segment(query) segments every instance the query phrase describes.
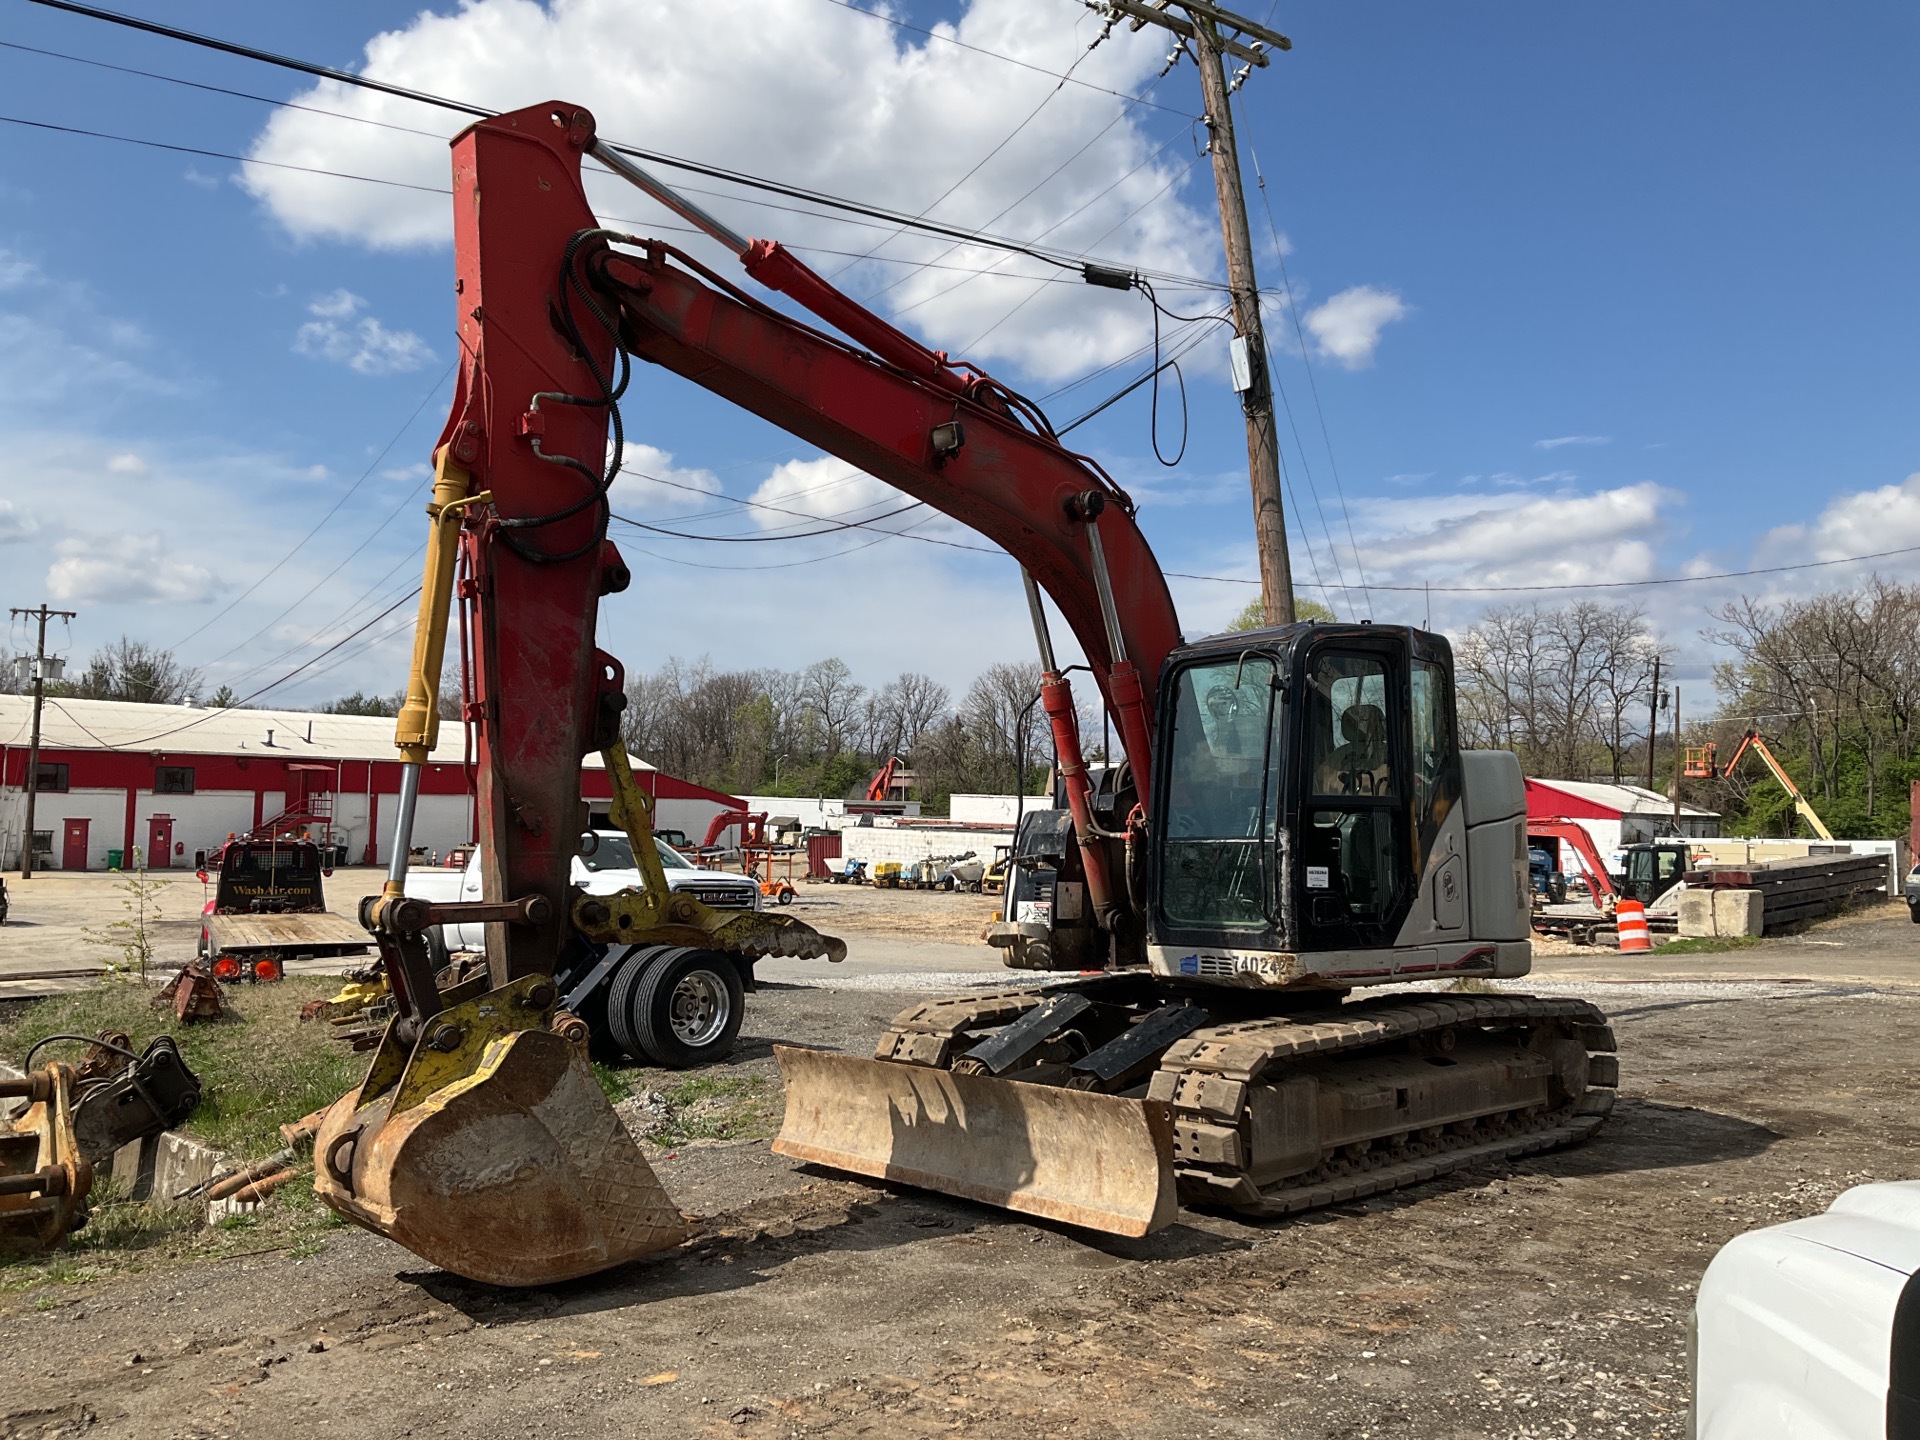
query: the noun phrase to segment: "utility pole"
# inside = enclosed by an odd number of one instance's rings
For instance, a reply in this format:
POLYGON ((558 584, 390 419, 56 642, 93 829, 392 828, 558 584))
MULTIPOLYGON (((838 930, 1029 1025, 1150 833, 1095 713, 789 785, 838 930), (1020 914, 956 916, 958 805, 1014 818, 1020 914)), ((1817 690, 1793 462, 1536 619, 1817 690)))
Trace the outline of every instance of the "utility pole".
POLYGON ((1677 833, 1681 814, 1681 787, 1683 750, 1681 738, 1680 689, 1676 684, 1673 693, 1673 754, 1672 811, 1677 833))
POLYGON ((74 619, 78 612, 50 610, 44 602, 35 609, 11 608, 11 617, 37 619, 38 627, 33 667, 33 704, 26 781, 25 817, 22 835, 21 876, 23 880, 31 879, 33 872, 33 845, 42 718, 47 674, 46 635, 48 621, 52 618, 74 619))
POLYGON ((1660 706, 1660 677, 1661 657, 1657 651, 1654 658, 1652 686, 1649 698, 1649 727, 1647 767, 1647 790, 1653 791, 1655 783, 1655 753, 1657 746, 1657 713, 1660 706))
POLYGON ((1190 47, 1200 73, 1225 250, 1235 335, 1230 354, 1233 385, 1241 398, 1246 425, 1250 482, 1266 624, 1290 624, 1295 618, 1273 397, 1245 201, 1229 97, 1253 67, 1266 68, 1270 49, 1291 50, 1289 38, 1205 0, 1178 0, 1178 15, 1167 0, 1084 0, 1090 8, 1112 21, 1126 19, 1134 31, 1154 23, 1181 38, 1169 58, 1169 68, 1190 47), (1223 55, 1233 55, 1247 65, 1230 85, 1224 72, 1223 55))

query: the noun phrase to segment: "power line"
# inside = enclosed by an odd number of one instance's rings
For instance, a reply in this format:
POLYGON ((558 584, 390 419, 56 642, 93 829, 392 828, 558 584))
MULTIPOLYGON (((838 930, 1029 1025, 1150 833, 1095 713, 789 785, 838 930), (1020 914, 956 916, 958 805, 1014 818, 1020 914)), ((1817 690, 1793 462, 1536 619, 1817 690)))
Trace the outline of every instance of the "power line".
MULTIPOLYGON (((282 162, 261 160, 220 151, 163 142, 0 114, 0 122, 46 131, 106 140, 159 150, 227 160, 285 170, 354 180, 427 193, 448 194, 449 189, 282 162)), ((50 3, 50 0, 31 0, 31 3, 50 3)))
MULTIPOLYGON (((1057 177, 1131 112, 1136 100, 1123 107, 1098 131, 1051 171, 1020 196, 983 222, 984 227, 994 225, 1011 213, 1057 177)), ((951 244, 932 261, 920 262, 914 270, 897 278, 866 297, 870 303, 910 280, 919 269, 956 268, 943 266, 939 262, 963 247, 957 242, 951 244)), ((1171 138, 1151 154, 1142 164, 1149 163, 1170 145, 1175 136, 1171 138)), ((1137 165, 1113 184, 1121 183, 1142 167, 1137 165)), ((1114 187, 1110 184, 1092 199, 1100 199, 1114 187)), ((1072 214, 1078 214, 1087 207, 1083 205, 1072 214)), ((984 270, 977 273, 995 273, 992 271, 984 270)), ((890 258, 875 256, 871 258, 885 259, 890 258)))
MULTIPOLYGON (((193 720, 160 732, 116 746, 92 736, 108 750, 136 750, 150 747, 154 741, 166 738, 202 724, 229 709, 244 708, 253 701, 308 670, 418 595, 418 586, 350 634, 325 650, 266 685, 237 701, 231 706, 209 711, 193 720)), ((57 708, 84 731, 85 726, 55 701, 57 708)))
MULTIPOLYGON (((1706 574, 1619 581, 1521 585, 1450 586, 1420 584, 1398 585, 1373 584, 1368 588, 1391 592, 1461 594, 1559 592, 1638 588, 1699 583, 1825 568, 1920 553, 1920 545, 1852 556, 1784 565, 1706 574)), ((1260 585, 1259 579, 1165 572, 1170 577, 1222 583, 1260 585)))
POLYGON ((176 650, 218 621, 280 570, 310 541, 359 489, 405 435, 452 374, 458 363, 457 359, 444 371, 394 434, 358 477, 308 531, 284 555, 224 606, 169 648, 176 650))
POLYGON ((1171 113, 1187 115, 1175 107, 1127 95, 1123 92, 1074 78, 1071 69, 1064 74, 1041 67, 898 19, 879 11, 869 10, 845 0, 827 0, 827 2, 909 32, 915 33, 961 49, 999 60, 1010 65, 1115 97, 1149 105, 1153 108, 1171 113))
MULTIPOLYGON (((1285 257, 1285 248, 1281 243, 1270 195, 1256 149, 1250 145, 1257 181, 1282 278, 1285 307, 1290 318, 1307 376, 1349 540, 1360 585, 1364 595, 1368 589, 1364 568, 1355 538, 1351 518, 1324 411, 1318 392, 1314 370, 1295 304, 1285 257)), ((1295 427, 1295 443, 1299 445, 1298 431, 1295 427)), ((1290 427, 1293 418, 1289 407, 1290 427)))
MULTIPOLYGON (((323 168, 274 162, 226 151, 154 141, 149 139, 0 114, 1 123, 208 158, 216 158, 243 165, 256 165, 448 196, 452 189, 323 168)), ((817 245, 794 244, 785 247, 800 253, 830 255, 907 266, 913 269, 939 269, 972 276, 991 275, 1050 284, 1083 285, 1080 274, 1008 275, 994 268, 952 265, 836 249, 817 245)), ((134 74, 342 120, 375 125, 435 139, 444 139, 431 132, 414 130, 357 117, 192 82, 154 72, 129 70, 134 74)), ((687 193, 730 200, 817 219, 875 229, 887 228, 879 223, 830 215, 695 186, 682 186, 687 193)), ((705 234, 695 228, 653 218, 643 220, 607 215, 609 222, 689 235, 705 234)), ((588 172, 599 175, 612 173, 595 167, 588 172)), ((1203 282, 1190 288, 1218 288, 1203 282)), ((101 65, 118 71, 127 67, 101 65)), ((957 243, 944 254, 963 247, 957 243)), ((27 51, 34 47, 12 46, 27 51)), ((36 50, 32 53, 59 54, 36 50)))
MULTIPOLYGON (((1079 55, 1059 81, 1011 131, 937 197, 918 212, 917 218, 924 218, 964 186, 1023 132, 1057 96, 1079 66, 1106 36, 1104 34, 1079 55)), ((869 258, 904 232, 904 227, 879 241, 864 259, 869 258)), ((831 281, 860 261, 852 260, 828 277, 831 281)), ((834 4, 844 0, 833 0, 834 4)))
POLYGON ((444 143, 450 138, 445 134, 325 109, 296 102, 191 80, 182 77, 112 63, 88 57, 11 42, 0 41, 1 48, 62 60, 81 65, 150 79, 206 92, 329 117, 432 139, 444 143))
MULTIPOLYGON (((607 142, 621 153, 676 169, 938 235, 1025 255, 1062 268, 1076 268, 1095 257, 1059 250, 1049 253, 1015 240, 923 219, 890 209, 642 147, 607 142)), ((491 118, 496 113, 465 102, 373 79, 357 73, 288 56, 71 0, 28 0, 35 4, 313 76, 480 118, 491 118)), ((1218 288, 1196 277, 1155 274, 1152 278, 1174 280, 1201 288, 1218 288)), ((439 188, 364 177, 354 177, 434 193, 446 193, 439 188)), ((213 158, 239 158, 212 151, 198 152, 184 147, 155 145, 159 148, 206 154, 213 158)), ((295 171, 308 168, 281 162, 247 161, 295 171)), ((131 137, 109 137, 143 144, 131 137)), ((52 130, 70 127, 41 126, 52 130)), ((316 169, 312 173, 338 173, 316 169)))
POLYGON ((807 539, 858 528, 866 528, 879 521, 924 507, 924 502, 914 501, 906 505, 865 520, 833 522, 820 529, 800 533, 716 536, 677 531, 616 514, 610 518, 632 527, 670 538, 713 543, 763 543, 807 539))

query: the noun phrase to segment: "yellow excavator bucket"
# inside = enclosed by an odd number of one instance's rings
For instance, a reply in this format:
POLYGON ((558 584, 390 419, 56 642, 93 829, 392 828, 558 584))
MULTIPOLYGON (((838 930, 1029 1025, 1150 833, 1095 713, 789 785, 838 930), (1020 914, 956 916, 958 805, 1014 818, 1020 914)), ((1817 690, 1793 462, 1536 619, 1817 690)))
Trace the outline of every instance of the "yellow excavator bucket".
POLYGON ((1178 1209, 1172 1167, 1172 1124, 1165 1104, 779 1045, 774 1046, 787 1091, 784 1122, 773 1148, 777 1154, 879 1179, 900 1182, 1100 1231, 1134 1238, 1168 1225, 1178 1209))
POLYGON ((543 1025, 535 993, 547 977, 530 975, 433 1016, 412 1048, 401 1045, 390 1025, 363 1084, 330 1107, 315 1140, 315 1192, 336 1212, 403 1245, 430 1263, 472 1280, 504 1286, 537 1286, 583 1276, 677 1244, 687 1236, 687 1226, 600 1088, 583 1052, 543 1025))

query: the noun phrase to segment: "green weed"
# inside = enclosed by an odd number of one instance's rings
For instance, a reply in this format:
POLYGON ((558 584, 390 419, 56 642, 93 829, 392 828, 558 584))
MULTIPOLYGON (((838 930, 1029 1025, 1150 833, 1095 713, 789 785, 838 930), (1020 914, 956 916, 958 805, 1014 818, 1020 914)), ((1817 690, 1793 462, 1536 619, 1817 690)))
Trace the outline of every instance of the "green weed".
MULTIPOLYGON (((226 986, 227 1020, 180 1025, 171 1012, 151 1005, 153 990, 140 984, 110 985, 49 997, 0 1016, 0 1056, 19 1064, 35 1041, 58 1032, 88 1035, 115 1028, 132 1034, 137 1050, 158 1034, 172 1034, 203 1086, 203 1101, 181 1130, 239 1158, 260 1158, 282 1147, 278 1128, 336 1100, 364 1076, 368 1057, 351 1051, 324 1021, 301 1022, 297 1016, 304 1002, 334 993, 339 981, 324 977, 290 977, 276 984, 226 986)), ((35 1063, 57 1057, 78 1058, 80 1046, 60 1043, 43 1049, 35 1063)))
POLYGON ((1692 937, 1670 941, 1657 945, 1655 953, 1662 956, 1718 953, 1735 951, 1754 947, 1762 943, 1759 937, 1736 936, 1732 937, 1692 937))

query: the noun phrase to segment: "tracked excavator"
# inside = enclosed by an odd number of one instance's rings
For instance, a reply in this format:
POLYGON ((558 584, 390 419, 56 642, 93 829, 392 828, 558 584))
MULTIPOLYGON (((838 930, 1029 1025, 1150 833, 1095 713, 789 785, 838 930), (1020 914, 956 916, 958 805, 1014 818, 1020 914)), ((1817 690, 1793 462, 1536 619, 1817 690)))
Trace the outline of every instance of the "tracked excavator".
POLYGON ((1018 920, 1059 981, 917 1005, 896 1018, 871 1059, 779 1046, 787 1096, 779 1153, 1112 1233, 1141 1235, 1168 1223, 1180 1201, 1276 1216, 1587 1138, 1611 1109, 1615 1042, 1600 1011, 1575 999, 1419 991, 1352 999, 1363 988, 1449 978, 1524 976, 1530 965, 1526 797, 1515 757, 1458 748, 1450 648, 1441 636, 1388 625, 1301 624, 1187 642, 1130 498, 1095 462, 1065 447, 1038 408, 983 372, 925 347, 835 290, 777 243, 742 237, 599 137, 588 111, 557 101, 481 121, 453 142, 460 383, 436 453, 429 554, 409 692, 396 736, 411 778, 434 744, 439 673, 457 589, 468 722, 475 727, 486 898, 452 915, 403 896, 414 787, 403 789, 388 886, 362 912, 384 955, 399 1009, 361 1085, 331 1108, 316 1140, 317 1193, 336 1210, 455 1272, 495 1284, 540 1284, 597 1270, 679 1241, 683 1223, 574 1049, 551 976, 566 949, 586 943, 833 956, 839 944, 787 916, 708 913, 653 882, 611 899, 568 892, 583 755, 603 751, 639 857, 649 817, 617 743, 622 669, 593 643, 597 603, 631 578, 606 531, 632 360, 682 376, 984 534, 1020 563, 1074 840, 1018 920), (749 279, 791 303, 782 309, 670 244, 602 227, 581 188, 589 156, 737 255, 749 279), (1117 731, 1125 762, 1090 775, 1048 604, 1071 633, 1117 731), (488 922, 487 973, 453 986, 425 960, 424 929, 450 918, 488 922))

